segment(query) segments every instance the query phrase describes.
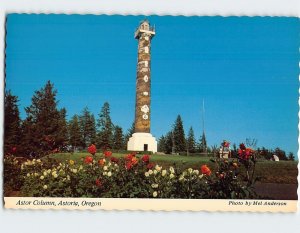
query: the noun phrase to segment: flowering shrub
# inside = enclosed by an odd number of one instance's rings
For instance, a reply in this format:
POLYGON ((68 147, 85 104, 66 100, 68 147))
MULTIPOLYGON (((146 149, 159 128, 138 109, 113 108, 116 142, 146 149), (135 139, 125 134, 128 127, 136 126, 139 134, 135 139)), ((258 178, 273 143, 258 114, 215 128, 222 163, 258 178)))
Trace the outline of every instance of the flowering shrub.
POLYGON ((89 155, 81 161, 68 160, 63 163, 49 163, 39 160, 28 161, 20 163, 13 159, 5 160, 5 165, 10 166, 15 165, 15 174, 20 174, 17 179, 21 181, 20 187, 22 196, 53 197, 86 197, 141 198, 221 198, 225 199, 230 198, 255 198, 257 197, 251 186, 240 178, 239 168, 243 163, 237 160, 226 160, 222 159, 214 161, 216 165, 215 170, 206 165, 198 166, 198 169, 189 168, 185 169, 175 166, 163 167, 152 162, 149 155, 145 155, 139 156, 133 153, 127 155, 122 158, 113 157, 111 153, 103 153, 103 158, 96 159, 89 155))

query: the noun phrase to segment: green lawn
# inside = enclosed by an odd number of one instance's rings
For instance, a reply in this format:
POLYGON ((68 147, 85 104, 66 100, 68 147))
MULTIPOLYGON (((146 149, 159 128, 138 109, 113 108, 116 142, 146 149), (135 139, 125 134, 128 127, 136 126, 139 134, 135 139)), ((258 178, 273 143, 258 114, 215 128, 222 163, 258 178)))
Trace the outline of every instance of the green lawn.
MULTIPOLYGON (((297 162, 289 161, 282 161, 278 162, 268 161, 258 161, 256 166, 256 170, 255 172, 256 176, 262 177, 261 182, 266 183, 275 183, 298 184, 297 179, 298 173, 297 162)), ((190 167, 195 169, 199 169, 201 165, 205 164, 209 165, 213 170, 214 166, 214 163, 210 161, 211 157, 190 156, 170 155, 151 155, 151 161, 159 164, 163 166, 168 166, 176 164, 176 166, 181 166, 185 168, 190 167)), ((59 153, 50 156, 60 161, 63 161, 71 159, 79 162, 82 159, 86 157, 88 153, 59 153)), ((125 154, 114 153, 113 156, 120 158, 124 156, 125 154)), ((100 153, 95 156, 97 159, 103 156, 100 153)))

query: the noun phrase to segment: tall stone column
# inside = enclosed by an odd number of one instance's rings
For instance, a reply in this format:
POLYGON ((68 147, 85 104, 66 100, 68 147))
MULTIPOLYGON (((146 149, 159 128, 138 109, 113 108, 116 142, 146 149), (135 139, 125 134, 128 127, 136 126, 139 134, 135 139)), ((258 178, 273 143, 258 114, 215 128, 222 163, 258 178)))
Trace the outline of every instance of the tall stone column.
POLYGON ((149 22, 145 19, 139 26, 136 31, 134 36, 138 41, 138 57, 137 66, 136 89, 136 94, 135 117, 135 132, 129 140, 127 146, 128 150, 137 151, 148 151, 157 152, 157 143, 154 137, 150 133, 150 119, 151 87, 151 40, 155 34, 154 28, 150 26, 149 22))

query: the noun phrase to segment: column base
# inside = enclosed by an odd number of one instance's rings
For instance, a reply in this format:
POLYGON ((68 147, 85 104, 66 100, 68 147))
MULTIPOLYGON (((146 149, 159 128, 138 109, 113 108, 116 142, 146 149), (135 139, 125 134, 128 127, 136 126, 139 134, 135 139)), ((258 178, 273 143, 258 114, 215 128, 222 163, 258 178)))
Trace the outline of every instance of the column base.
POLYGON ((132 151, 150 151, 154 153, 158 152, 157 151, 157 142, 155 138, 149 133, 134 133, 129 139, 128 143, 127 144, 127 150, 132 151))

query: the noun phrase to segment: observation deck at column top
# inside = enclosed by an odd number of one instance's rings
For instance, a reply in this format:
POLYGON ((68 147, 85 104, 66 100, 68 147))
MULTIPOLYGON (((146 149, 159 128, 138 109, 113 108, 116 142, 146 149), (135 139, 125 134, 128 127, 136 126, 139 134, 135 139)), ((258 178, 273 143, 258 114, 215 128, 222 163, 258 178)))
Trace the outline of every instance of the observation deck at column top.
POLYGON ((146 33, 151 35, 152 38, 155 34, 155 28, 154 26, 150 26, 149 22, 146 20, 145 20, 140 23, 139 27, 137 27, 136 32, 135 30, 134 37, 135 39, 139 39, 139 38, 142 33, 146 33))

